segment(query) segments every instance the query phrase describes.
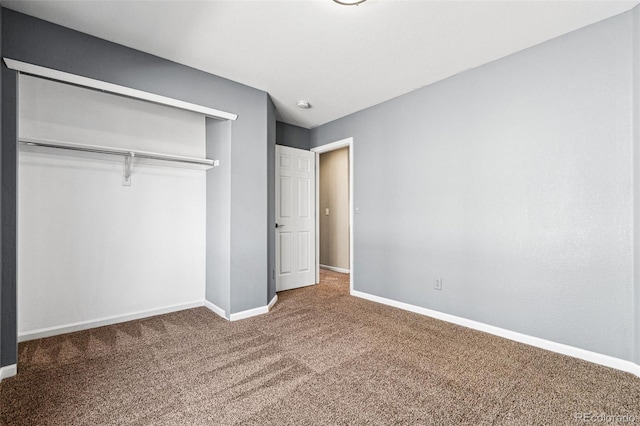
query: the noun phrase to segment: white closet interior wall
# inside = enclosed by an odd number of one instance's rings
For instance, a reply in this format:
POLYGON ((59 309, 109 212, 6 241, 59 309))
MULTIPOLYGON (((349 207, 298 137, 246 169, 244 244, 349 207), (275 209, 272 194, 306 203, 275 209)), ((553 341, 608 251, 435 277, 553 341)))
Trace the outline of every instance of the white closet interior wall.
MULTIPOLYGON (((123 157, 92 158, 64 150, 21 146, 19 158, 18 193, 18 330, 21 340, 67 330, 77 324, 96 324, 101 321, 202 303, 205 289, 205 177, 205 171, 176 167, 134 163, 131 186, 122 186, 123 157)), ((38 138, 205 158, 205 117, 199 114, 29 76, 21 75, 19 91, 19 137, 38 138)))

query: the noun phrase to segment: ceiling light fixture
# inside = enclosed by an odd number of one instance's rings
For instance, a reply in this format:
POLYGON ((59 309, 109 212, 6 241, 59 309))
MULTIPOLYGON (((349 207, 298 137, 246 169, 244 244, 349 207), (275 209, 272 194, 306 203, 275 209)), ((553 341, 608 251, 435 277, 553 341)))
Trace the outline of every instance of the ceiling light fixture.
POLYGON ((311 108, 311 106, 309 102, 304 100, 301 100, 297 102, 297 106, 302 109, 307 109, 311 108))
POLYGON ((367 0, 332 0, 336 3, 341 4, 339 5, 351 6, 355 5, 356 6, 366 1, 367 0))

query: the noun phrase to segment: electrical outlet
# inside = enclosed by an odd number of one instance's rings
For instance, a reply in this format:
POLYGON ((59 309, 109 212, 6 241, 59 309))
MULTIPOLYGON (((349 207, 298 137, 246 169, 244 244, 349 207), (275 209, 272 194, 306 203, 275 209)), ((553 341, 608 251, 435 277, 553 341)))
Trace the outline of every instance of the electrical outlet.
POLYGON ((434 289, 437 290, 442 290, 442 278, 435 278, 434 281, 434 289))

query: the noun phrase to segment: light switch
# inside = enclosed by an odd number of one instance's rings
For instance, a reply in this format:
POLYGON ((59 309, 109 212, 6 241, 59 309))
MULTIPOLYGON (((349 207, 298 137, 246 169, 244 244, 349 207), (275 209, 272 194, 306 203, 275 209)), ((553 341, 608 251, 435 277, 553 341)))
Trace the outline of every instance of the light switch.
POLYGON ((329 216, 329 208, 325 208, 325 215, 328 216, 329 216))

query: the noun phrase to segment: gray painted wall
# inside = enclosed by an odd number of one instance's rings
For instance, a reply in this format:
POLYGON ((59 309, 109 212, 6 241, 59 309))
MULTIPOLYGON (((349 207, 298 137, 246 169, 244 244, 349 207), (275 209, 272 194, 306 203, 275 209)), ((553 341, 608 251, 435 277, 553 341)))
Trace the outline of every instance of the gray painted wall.
POLYGON ((0 216, 2 221, 1 234, 2 239, 1 244, 0 300, 2 301, 0 334, 2 346, 0 366, 15 364, 17 360, 17 309, 16 302, 17 298, 16 278, 17 260, 16 256, 17 210, 17 183, 16 179, 17 165, 17 143, 11 143, 17 139, 17 121, 16 110, 6 106, 17 104, 17 75, 2 65, 2 127, 1 168, 0 172, 1 190, 0 216))
POLYGON ((268 152, 267 156, 268 160, 268 166, 267 170, 268 180, 268 215, 267 219, 268 241, 268 281, 267 300, 271 301, 276 294, 275 271, 276 263, 275 240, 275 166, 276 124, 276 108, 270 97, 268 97, 268 152))
POLYGON ((633 329, 634 317, 633 201, 632 74, 632 47, 632 15, 626 13, 311 130, 311 148, 349 137, 354 137, 354 205, 361 208, 353 223, 355 238, 354 274, 356 290, 463 317, 526 334, 628 360, 634 357, 633 329), (433 290, 433 279, 443 278, 443 291, 433 290))
POLYGON ((276 143, 280 145, 306 150, 310 150, 310 130, 297 126, 281 122, 277 122, 276 137, 276 143))
MULTIPOLYGON (((4 321, 2 321, 3 315, 3 293, 4 289, 0 281, 0 367, 12 364, 17 360, 17 354, 15 354, 10 358, 6 360, 3 357, 3 352, 2 348, 5 347, 14 346, 13 341, 9 340, 5 343, 3 339, 3 328, 5 328, 4 321)), ((2 139, 0 140, 0 176, 4 168, 2 165, 2 161, 4 157, 2 154, 2 149, 4 146, 1 141, 5 140, 4 135, 4 130, 2 123, 4 109, 2 108, 3 102, 3 97, 4 93, 2 89, 2 82, 4 70, 4 64, 0 64, 0 135, 2 135, 2 139)), ((0 6, 0 57, 2 57, 2 9, 0 6)), ((4 204, 2 195, 0 195, 0 213, 4 204)), ((0 248, 0 265, 2 264, 3 256, 2 250, 0 248)), ((0 226, 0 241, 2 241, 3 234, 0 226)))
MULTIPOLYGON (((0 367, 12 364, 16 358, 17 360, 16 354, 6 361, 3 357, 3 352, 2 348, 5 346, 3 342, 3 332, 4 324, 2 320, 3 306, 3 288, 0 283, 0 367)), ((4 65, 0 65, 0 88, 0 135, 2 135, 2 140, 4 140, 2 121, 3 116, 2 101, 3 92, 2 89, 2 74, 4 69, 4 65)), ((2 9, 0 6, 0 57, 2 57, 2 9)), ((2 149, 4 145, 3 143, 0 147, 0 176, 4 167, 2 167, 2 149)), ((0 194, 0 213, 4 203, 2 201, 2 197, 0 194)), ((1 265, 3 257, 1 248, 0 251, 0 265, 1 265)), ((3 235, 1 227, 0 228, 0 241, 2 241, 2 237, 3 235)), ((7 346, 11 345, 9 340, 7 346)))
POLYGON ((640 243, 640 111, 640 73, 640 7, 635 7, 632 12, 633 20, 633 41, 632 45, 633 51, 633 76, 634 80, 633 91, 633 104, 634 108, 633 121, 634 153, 633 151, 634 183, 634 265, 634 281, 635 285, 634 298, 635 319, 633 332, 635 348, 635 362, 640 365, 640 259, 639 255, 640 243))
MULTIPOLYGON (((0 367, 15 364, 17 360, 17 335, 16 276, 17 260, 16 256, 17 210, 17 183, 16 179, 17 165, 17 145, 11 142, 16 141, 17 129, 17 122, 16 109, 7 108, 6 105, 17 105, 17 77, 15 73, 10 71, 2 64, 1 87, 2 109, 0 114, 2 138, 0 170, 1 191, 0 196, 0 216, 2 224, 1 231, 0 268, 0 367)), ((7 13, 2 8, 0 17, 2 21, 0 25, 2 53, 4 55, 10 40, 4 33, 5 27, 4 20, 7 13)))
POLYGON ((207 171, 206 194, 206 235, 206 287, 205 296, 206 300, 223 309, 228 319, 230 304, 231 267, 231 254, 230 250, 231 236, 231 122, 206 118, 206 157, 220 161, 220 165, 207 171))
MULTIPOLYGON (((4 341, 2 335, 3 335, 4 321, 2 320, 3 316, 3 299, 2 295, 3 291, 3 287, 0 281, 0 368, 6 365, 10 365, 17 360, 17 354, 6 361, 4 359, 2 354, 3 352, 2 348, 5 347, 18 346, 13 343, 13 340, 4 341)), ((2 76, 4 72, 4 65, 0 63, 0 135, 2 135, 2 140, 4 140, 4 130, 2 124, 2 118, 3 114, 2 101, 3 94, 2 87, 2 76)), ((1 35, 2 8, 0 6, 0 58, 2 55, 1 48, 2 44, 1 35)), ((3 145, 0 139, 0 175, 3 169, 2 162, 3 157, 1 153, 3 145)), ((3 258, 2 251, 0 248, 0 266, 3 258)), ((0 197, 0 212, 3 205, 1 194, 0 197)), ((0 241, 2 241, 2 231, 0 226, 0 241)), ((17 314, 16 316, 15 315, 17 321, 17 314)))
MULTIPOLYGON (((265 221, 267 214, 267 105, 267 93, 191 68, 9 10, 2 9, 2 54, 10 58, 163 95, 239 114, 239 119, 231 124, 231 189, 230 212, 231 222, 230 239, 230 309, 232 313, 266 305, 268 245, 265 221)), ((3 75, 3 106, 2 211, 3 215, 2 276, 2 365, 14 363, 16 350, 15 319, 15 220, 11 223, 8 216, 12 214, 15 219, 15 132, 6 123, 15 123, 16 104, 14 95, 7 91, 6 81, 16 74, 7 70, 3 75)))
POLYGON ((249 139, 241 138, 240 118, 232 124, 231 191, 231 277, 230 310, 232 314, 266 305, 268 264, 268 232, 264 222, 268 215, 267 205, 268 197, 267 152, 268 145, 267 134, 267 93, 251 89, 249 92, 238 91, 238 99, 243 105, 241 118, 252 120, 249 139))

